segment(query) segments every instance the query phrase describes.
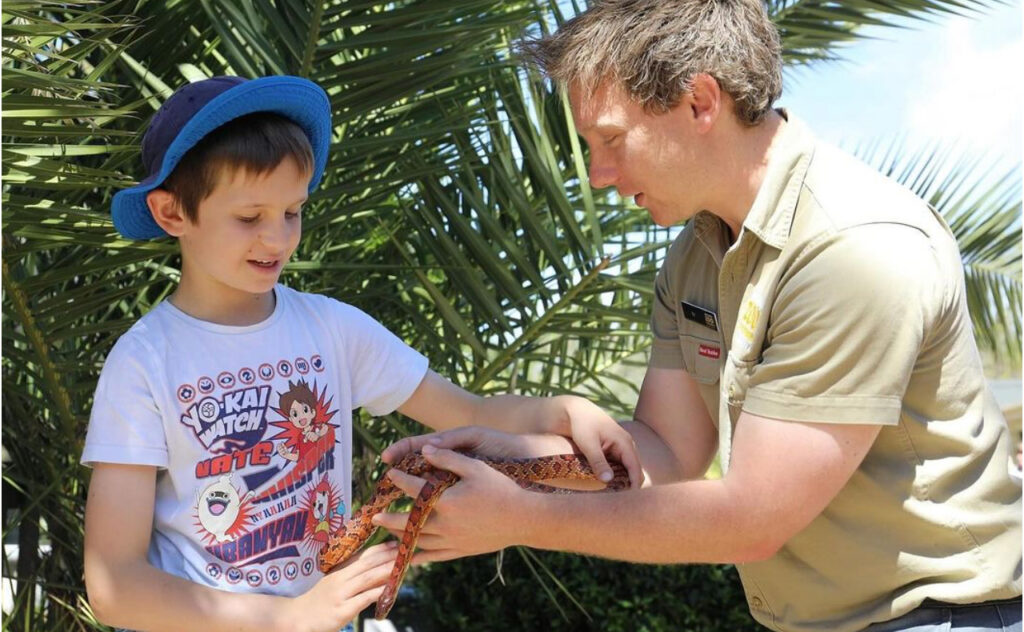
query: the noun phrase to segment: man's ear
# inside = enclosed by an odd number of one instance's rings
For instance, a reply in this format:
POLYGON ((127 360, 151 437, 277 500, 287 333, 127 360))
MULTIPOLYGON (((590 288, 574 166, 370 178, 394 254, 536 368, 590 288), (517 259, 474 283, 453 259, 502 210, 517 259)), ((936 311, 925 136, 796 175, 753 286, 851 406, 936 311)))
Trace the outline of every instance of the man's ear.
POLYGON ((184 232, 186 225, 189 220, 186 216, 177 197, 171 192, 158 188, 149 192, 146 197, 147 205, 155 222, 168 234, 175 237, 180 237, 184 232))
POLYGON ((706 132, 712 128, 719 115, 723 101, 723 94, 717 80, 707 73, 699 73, 693 77, 688 100, 691 112, 699 132, 706 132))

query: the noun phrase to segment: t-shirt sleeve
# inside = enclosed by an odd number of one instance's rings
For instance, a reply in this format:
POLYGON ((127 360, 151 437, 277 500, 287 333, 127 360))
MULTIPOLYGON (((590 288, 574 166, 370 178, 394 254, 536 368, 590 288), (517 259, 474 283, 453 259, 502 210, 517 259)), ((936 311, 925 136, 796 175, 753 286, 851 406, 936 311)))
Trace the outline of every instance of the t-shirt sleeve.
POLYGON ((166 439, 161 415, 152 386, 153 372, 146 365, 147 352, 142 344, 128 337, 123 337, 115 345, 105 361, 96 389, 81 462, 89 466, 97 462, 153 466, 165 469, 169 463, 166 439))
POLYGON ((748 413, 779 419, 810 422, 897 424, 902 400, 921 349, 944 300, 943 266, 924 234, 910 226, 872 224, 847 229, 815 245, 785 274, 773 304, 762 359, 753 369, 743 407, 748 413))
POLYGON ((402 405, 413 393, 425 376, 429 367, 427 358, 409 346, 373 318, 356 308, 346 304, 338 303, 341 313, 341 333, 346 361, 350 371, 353 410, 362 407, 375 416, 388 414, 402 405))

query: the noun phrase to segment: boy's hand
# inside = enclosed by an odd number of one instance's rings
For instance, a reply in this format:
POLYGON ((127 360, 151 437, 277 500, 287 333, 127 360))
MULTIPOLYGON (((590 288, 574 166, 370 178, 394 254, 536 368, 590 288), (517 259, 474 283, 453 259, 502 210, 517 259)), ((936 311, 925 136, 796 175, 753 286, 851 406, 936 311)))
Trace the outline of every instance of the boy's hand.
POLYGON ((549 430, 572 439, 602 481, 607 482, 612 479, 613 473, 605 458, 607 454, 622 464, 628 471, 632 488, 641 488, 644 478, 636 446, 630 433, 606 413, 590 401, 580 397, 567 395, 551 398, 565 412, 559 423, 549 430))
POLYGON ((333 571, 322 578, 306 593, 289 601, 287 607, 282 609, 279 629, 298 630, 305 632, 335 632, 349 623, 362 611, 379 598, 392 570, 397 551, 397 542, 388 542, 364 549, 333 571))
MULTIPOLYGON (((513 458, 539 456, 545 454, 553 454, 558 452, 545 452, 537 445, 539 437, 532 442, 526 435, 515 435, 477 426, 469 426, 442 432, 403 438, 385 449, 381 455, 382 460, 390 465, 396 463, 409 453, 422 450, 426 445, 452 450, 465 450, 479 455, 497 458, 513 458)), ((565 448, 571 451, 570 445, 565 448)))

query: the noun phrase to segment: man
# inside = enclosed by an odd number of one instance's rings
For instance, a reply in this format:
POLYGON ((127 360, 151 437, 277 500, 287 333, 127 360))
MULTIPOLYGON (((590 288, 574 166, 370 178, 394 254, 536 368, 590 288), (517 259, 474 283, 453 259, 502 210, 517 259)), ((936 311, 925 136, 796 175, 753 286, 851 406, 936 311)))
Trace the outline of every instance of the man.
MULTIPOLYGON (((449 559, 520 544, 648 563, 737 563, 753 617, 771 629, 790 631, 969 629, 1021 630, 1021 489, 1007 473, 1008 430, 986 386, 966 307, 962 267, 954 238, 939 216, 914 195, 838 150, 818 142, 798 119, 771 106, 781 92, 780 44, 776 31, 757 0, 600 1, 550 37, 526 44, 526 52, 568 90, 576 127, 590 147, 590 183, 635 199, 663 227, 687 221, 657 276, 652 319, 654 345, 633 420, 626 425, 636 441, 651 486, 618 494, 551 496, 526 493, 487 467, 442 448, 467 447, 490 454, 516 451, 515 441, 485 431, 465 430, 409 441, 389 450, 386 459, 421 445, 432 461, 465 479, 441 499, 420 540, 425 559, 449 559), (717 448, 724 474, 720 480, 701 479, 717 448)), ((408 491, 418 490, 419 480, 397 474, 392 476, 408 491)), ((379 522, 400 531, 405 517, 390 514, 379 522)))

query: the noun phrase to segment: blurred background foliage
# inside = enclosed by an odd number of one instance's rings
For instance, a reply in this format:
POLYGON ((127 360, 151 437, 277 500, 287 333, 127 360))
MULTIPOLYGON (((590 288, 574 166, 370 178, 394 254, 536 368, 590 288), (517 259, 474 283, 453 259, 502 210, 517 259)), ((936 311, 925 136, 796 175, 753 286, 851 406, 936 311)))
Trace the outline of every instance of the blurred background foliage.
MULTIPOLYGON (((575 1, 513 0, 133 0, 61 2, 3 3, 2 172, 2 371, 5 630, 95 629, 82 586, 82 518, 88 470, 78 465, 92 394, 104 357, 117 337, 176 286, 178 259, 173 241, 133 242, 119 238, 108 217, 111 194, 139 177, 138 145, 147 120, 177 86, 213 75, 296 74, 314 79, 331 95, 335 134, 324 182, 304 211, 304 239, 281 281, 297 289, 328 294, 364 309, 429 357, 433 369, 477 393, 576 394, 587 396, 617 416, 630 416, 648 348, 647 318, 654 273, 674 232, 654 227, 643 212, 608 192, 590 191, 584 168, 586 158, 555 88, 511 58, 510 47, 520 36, 550 31, 581 8, 575 1)), ((516 549, 505 553, 501 582, 489 584, 498 558, 487 556, 427 569, 414 578, 417 629, 484 630, 519 622, 528 630, 546 622, 565 629, 740 629, 751 624, 732 568, 638 566, 516 549)), ((972 315, 982 348, 1001 362, 1020 363, 1020 188, 1014 171, 983 185, 978 163, 960 162, 949 171, 944 153, 893 146, 869 150, 864 157, 929 200, 950 220, 963 249, 972 315)), ((948 0, 766 1, 782 34, 787 65, 813 65, 836 57, 861 28, 893 19, 983 8, 986 3, 948 0)), ((356 423, 356 499, 364 498, 380 468, 377 452, 393 440, 419 429, 398 415, 374 419, 364 415, 356 423)))

